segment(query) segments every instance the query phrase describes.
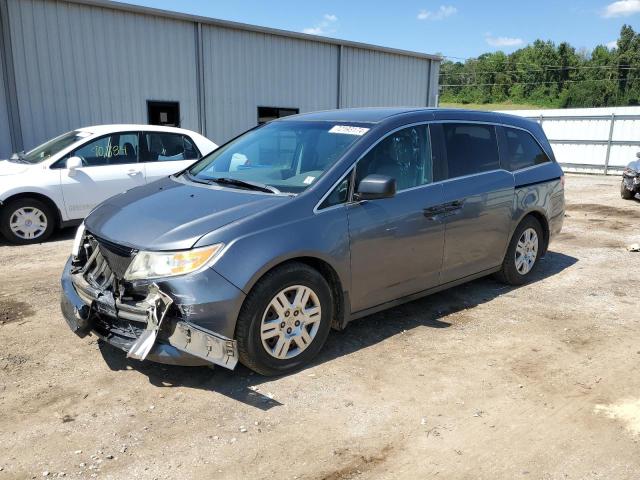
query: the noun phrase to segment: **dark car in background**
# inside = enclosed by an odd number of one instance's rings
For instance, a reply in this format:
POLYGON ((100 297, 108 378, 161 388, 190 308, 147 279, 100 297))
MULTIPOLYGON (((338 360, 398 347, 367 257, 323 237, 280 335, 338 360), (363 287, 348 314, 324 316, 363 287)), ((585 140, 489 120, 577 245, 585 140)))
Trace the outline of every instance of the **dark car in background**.
POLYGON ((621 197, 626 200, 634 199, 637 194, 640 194, 640 152, 636 153, 637 160, 630 162, 624 170, 623 173, 621 185, 621 197))
POLYGON ((522 118, 494 113, 453 110, 372 108, 340 110, 297 115, 269 123, 235 138, 183 172, 112 198, 97 207, 81 226, 62 277, 62 311, 71 328, 80 336, 92 333, 136 358, 183 365, 214 364, 234 368, 238 361, 264 375, 287 373, 306 364, 319 353, 331 328, 342 329, 352 320, 492 273, 511 285, 525 284, 547 250, 551 238, 561 230, 564 214, 564 175, 539 124, 522 118))

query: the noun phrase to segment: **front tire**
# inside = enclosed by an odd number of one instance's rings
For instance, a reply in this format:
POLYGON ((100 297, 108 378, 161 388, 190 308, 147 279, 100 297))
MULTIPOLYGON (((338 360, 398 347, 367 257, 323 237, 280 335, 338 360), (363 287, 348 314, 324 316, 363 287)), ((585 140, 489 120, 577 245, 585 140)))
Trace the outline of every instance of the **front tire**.
POLYGON ((498 279, 504 283, 511 285, 523 285, 528 281, 537 264, 543 248, 543 232, 539 221, 533 217, 529 216, 524 219, 518 226, 515 231, 510 243, 501 269, 496 275, 498 279))
POLYGON ((269 272, 256 284, 247 297, 238 318, 236 332, 240 362, 255 372, 267 376, 286 374, 302 367, 311 361, 318 353, 324 344, 329 333, 333 314, 333 300, 331 290, 323 276, 316 270, 303 263, 293 262, 279 267, 269 272))
POLYGON ((40 243, 48 239, 55 229, 55 218, 53 210, 50 206, 39 200, 31 198, 22 198, 8 203, 2 209, 0 213, 0 232, 10 243, 18 245, 24 245, 40 243))
POLYGON ((635 191, 630 191, 625 185, 624 179, 623 181, 622 179, 620 192, 622 199, 629 200, 634 198, 635 196, 635 191))

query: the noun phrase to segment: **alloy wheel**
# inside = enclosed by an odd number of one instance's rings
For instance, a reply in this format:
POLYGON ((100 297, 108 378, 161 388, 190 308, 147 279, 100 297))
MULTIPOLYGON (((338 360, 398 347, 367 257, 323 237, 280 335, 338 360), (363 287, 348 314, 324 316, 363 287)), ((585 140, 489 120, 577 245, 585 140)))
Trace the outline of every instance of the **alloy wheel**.
POLYGON ((267 353, 273 357, 281 360, 288 359, 298 356, 312 343, 319 329, 321 318, 321 306, 318 296, 311 288, 300 285, 295 285, 282 290, 271 300, 263 314, 260 333, 262 344, 267 353))
POLYGON ((515 255, 515 267, 519 274, 524 275, 530 272, 534 265, 537 258, 539 243, 538 236, 534 228, 527 228, 521 235, 516 246, 515 255))

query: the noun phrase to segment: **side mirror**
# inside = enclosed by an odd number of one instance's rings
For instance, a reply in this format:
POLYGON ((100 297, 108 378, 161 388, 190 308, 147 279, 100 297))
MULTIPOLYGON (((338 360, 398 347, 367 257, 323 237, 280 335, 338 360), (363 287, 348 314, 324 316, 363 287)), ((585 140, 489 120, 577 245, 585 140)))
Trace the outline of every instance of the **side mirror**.
POLYGON ((359 183, 356 194, 356 200, 372 200, 388 198, 395 196, 397 187, 396 179, 383 175, 372 174, 367 176, 359 183))
POLYGON ((640 159, 640 152, 637 152, 636 157, 640 159))
POLYGON ((66 167, 69 171, 69 175, 72 176, 75 174, 75 170, 82 167, 83 165, 82 160, 80 157, 74 156, 75 157, 71 157, 66 160, 66 167))

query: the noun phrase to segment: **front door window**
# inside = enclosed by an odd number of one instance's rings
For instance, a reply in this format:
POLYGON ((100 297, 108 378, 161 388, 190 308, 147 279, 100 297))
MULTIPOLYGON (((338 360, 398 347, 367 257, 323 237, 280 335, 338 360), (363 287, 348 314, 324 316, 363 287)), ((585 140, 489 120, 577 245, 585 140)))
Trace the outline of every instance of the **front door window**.
POLYGON ((84 166, 89 167, 133 163, 137 163, 138 159, 138 133, 118 133, 99 138, 80 147, 70 154, 70 156, 78 156, 82 161, 84 166))
POLYGON ((432 165, 430 143, 427 125, 420 125, 403 129, 388 136, 369 152, 358 164, 356 175, 356 187, 365 176, 372 174, 385 175, 396 179, 398 192, 432 182, 432 165))

